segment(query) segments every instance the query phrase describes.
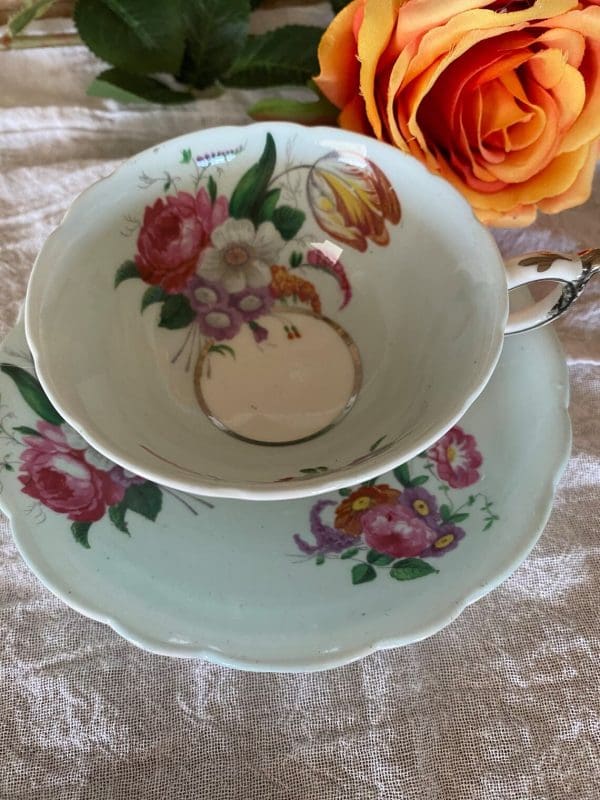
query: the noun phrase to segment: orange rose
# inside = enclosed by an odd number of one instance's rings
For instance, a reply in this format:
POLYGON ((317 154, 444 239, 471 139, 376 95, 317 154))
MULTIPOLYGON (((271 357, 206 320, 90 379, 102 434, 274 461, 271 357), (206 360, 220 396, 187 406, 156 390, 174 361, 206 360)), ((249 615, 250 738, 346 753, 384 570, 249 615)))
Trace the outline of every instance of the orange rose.
POLYGON ((316 80, 321 90, 340 110, 339 125, 385 140, 413 155, 453 184, 470 202, 479 219, 486 224, 520 226, 533 222, 537 209, 550 214, 582 203, 589 197, 600 135, 600 0, 515 0, 511 2, 470 0, 353 0, 332 22, 321 41, 319 51, 321 72, 316 80))

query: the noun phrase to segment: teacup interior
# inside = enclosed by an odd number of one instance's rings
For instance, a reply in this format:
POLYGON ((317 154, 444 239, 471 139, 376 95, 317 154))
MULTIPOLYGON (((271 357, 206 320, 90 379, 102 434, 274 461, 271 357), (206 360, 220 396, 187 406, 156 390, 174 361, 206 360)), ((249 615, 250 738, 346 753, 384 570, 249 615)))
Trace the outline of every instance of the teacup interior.
POLYGON ((453 424, 485 382, 499 353, 506 310, 506 287, 498 248, 454 190, 411 158, 387 146, 339 131, 282 125, 259 125, 190 134, 141 154, 81 196, 39 257, 28 299, 28 328, 42 382, 66 417, 104 453, 141 474, 187 489, 237 495, 305 483, 325 475, 339 481, 413 455, 453 424), (275 427, 264 414, 260 436, 243 434, 250 401, 244 394, 245 385, 271 409, 273 421, 288 407, 299 422, 291 444, 275 447, 268 440, 275 427), (176 288, 159 282, 158 268, 188 257, 195 261, 176 288), (329 333, 339 328, 355 346, 359 359, 344 361, 349 342, 317 334, 322 319, 329 333), (282 404, 277 405, 277 379, 267 384, 265 352, 280 367, 282 404), (253 208, 251 195, 261 193, 281 213, 253 208), (261 186, 251 180, 262 164, 267 175, 261 186), (201 211, 218 217, 203 229, 201 211), (238 189, 248 175, 249 197, 238 189), (183 234, 168 238, 176 222, 183 234), (305 366, 304 382, 294 359, 305 366), (297 376, 299 389, 289 389, 297 376))

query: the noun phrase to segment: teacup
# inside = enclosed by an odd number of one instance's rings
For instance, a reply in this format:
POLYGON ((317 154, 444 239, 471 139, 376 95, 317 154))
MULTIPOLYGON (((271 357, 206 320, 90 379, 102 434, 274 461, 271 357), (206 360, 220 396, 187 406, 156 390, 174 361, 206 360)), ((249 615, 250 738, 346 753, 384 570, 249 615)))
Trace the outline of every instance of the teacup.
POLYGON ((201 131, 166 142, 136 156, 80 196, 43 247, 32 273, 26 301, 26 330, 40 380, 56 408, 100 453, 138 474, 170 487, 202 495, 274 500, 315 494, 367 481, 427 449, 462 416, 487 383, 500 355, 505 333, 537 327, 563 312, 597 268, 598 250, 575 256, 534 253, 505 265, 493 239, 458 192, 411 157, 375 140, 340 130, 272 123, 201 131), (558 292, 509 315, 507 289, 543 278, 560 282, 558 292))

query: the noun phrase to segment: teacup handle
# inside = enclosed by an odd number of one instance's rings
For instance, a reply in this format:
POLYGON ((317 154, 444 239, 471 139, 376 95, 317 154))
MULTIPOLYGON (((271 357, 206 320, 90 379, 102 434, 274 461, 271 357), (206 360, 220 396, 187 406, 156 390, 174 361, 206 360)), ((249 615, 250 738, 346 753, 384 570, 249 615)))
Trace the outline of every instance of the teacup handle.
POLYGON ((509 291, 517 287, 535 282, 548 280, 558 283, 557 288, 539 301, 535 301, 521 309, 510 312, 505 332, 509 334, 530 330, 549 323, 563 313, 580 295, 593 274, 600 272, 600 249, 589 249, 576 254, 564 254, 542 251, 534 252, 511 259, 506 262, 506 267, 509 291))

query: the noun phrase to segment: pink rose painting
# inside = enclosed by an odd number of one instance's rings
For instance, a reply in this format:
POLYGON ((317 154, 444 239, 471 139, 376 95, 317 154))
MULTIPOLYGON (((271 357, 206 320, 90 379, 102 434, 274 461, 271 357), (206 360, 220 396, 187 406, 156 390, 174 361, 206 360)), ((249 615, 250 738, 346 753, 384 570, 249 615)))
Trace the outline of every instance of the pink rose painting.
POLYGON ((145 209, 142 226, 138 236, 135 260, 140 276, 145 282, 162 287, 167 292, 177 292, 183 289, 190 277, 194 275, 199 256, 209 243, 212 231, 226 220, 228 213, 228 203, 225 197, 218 197, 213 204, 205 188, 201 188, 195 196, 186 192, 158 199, 145 209))
POLYGON ((366 512, 362 520, 363 530, 365 543, 378 552, 397 558, 414 556, 418 555, 430 545, 436 538, 436 532, 404 506, 397 504, 375 507, 366 512))
POLYGON ((129 512, 133 512, 154 523, 162 507, 163 490, 155 484, 131 473, 110 461, 95 450, 73 429, 64 421, 49 401, 35 375, 20 366, 3 362, 0 371, 11 378, 29 409, 37 416, 33 424, 14 426, 14 441, 19 443, 22 448, 14 464, 5 464, 5 469, 17 472, 21 491, 41 507, 61 515, 71 521, 71 532, 76 542, 90 549, 89 532, 93 524, 105 519, 115 528, 125 534, 129 534, 129 512))
POLYGON ((122 482, 116 481, 110 471, 99 469, 86 459, 86 449, 74 449, 68 442, 62 427, 41 421, 36 425, 40 436, 28 436, 23 440, 27 446, 22 455, 19 479, 23 486, 23 492, 54 511, 66 514, 71 521, 94 522, 102 518, 107 508, 122 501, 126 490, 122 482))

